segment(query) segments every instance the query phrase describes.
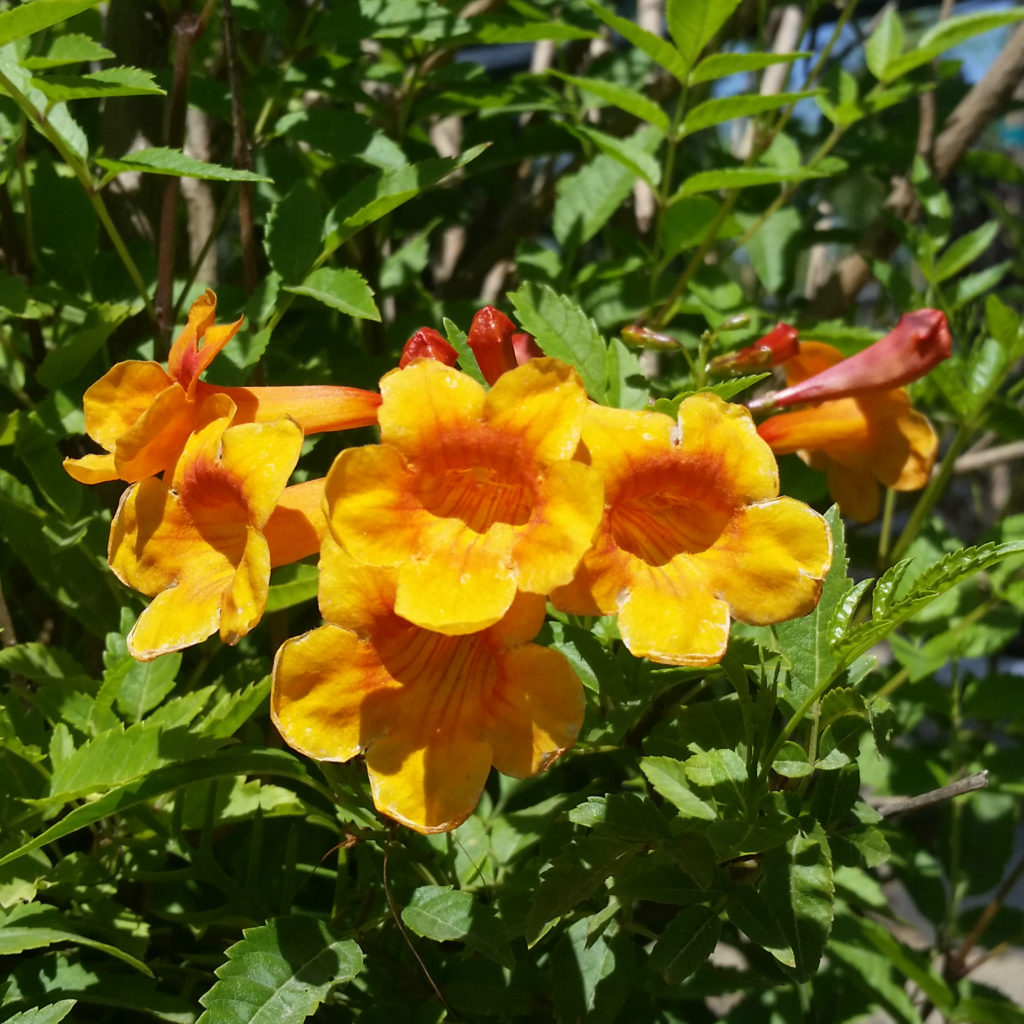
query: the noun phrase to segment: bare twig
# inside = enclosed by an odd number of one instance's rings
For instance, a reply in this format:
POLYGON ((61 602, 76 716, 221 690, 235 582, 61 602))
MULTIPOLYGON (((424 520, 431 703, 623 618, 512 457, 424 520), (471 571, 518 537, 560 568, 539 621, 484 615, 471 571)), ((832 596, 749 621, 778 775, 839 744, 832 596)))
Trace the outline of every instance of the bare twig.
MULTIPOLYGON (((968 93, 948 118, 932 149, 932 165, 935 176, 940 182, 947 177, 973 142, 1010 99, 1016 87, 1024 76, 1024 25, 1020 25, 987 73, 968 93)), ((813 305, 812 314, 819 318, 836 315, 848 306, 872 276, 869 262, 858 252, 844 258, 818 294, 813 305)), ((877 258, 886 258, 898 246, 899 238, 881 219, 867 228, 859 248, 877 258)), ((899 218, 904 205, 898 194, 910 188, 903 179, 898 179, 885 205, 899 218)), ((914 207, 909 207, 902 219, 915 219, 914 207)))
MULTIPOLYGON (((236 168, 252 171, 252 158, 242 99, 241 77, 237 55, 237 47, 231 0, 222 0, 222 16, 224 41, 231 98, 233 134, 233 158, 236 168)), ((259 259, 255 239, 252 182, 239 182, 238 195, 239 222, 243 267, 243 282, 247 296, 255 292, 259 279, 259 259)))
POLYGON ((954 474, 963 474, 1017 460, 1024 458, 1024 441, 1018 441, 984 450, 968 452, 956 459, 953 469, 954 474))
POLYGON ((950 784, 928 792, 911 797, 887 799, 876 808, 883 817, 888 818, 925 808, 966 793, 986 788, 988 784, 988 771, 980 771, 950 784))

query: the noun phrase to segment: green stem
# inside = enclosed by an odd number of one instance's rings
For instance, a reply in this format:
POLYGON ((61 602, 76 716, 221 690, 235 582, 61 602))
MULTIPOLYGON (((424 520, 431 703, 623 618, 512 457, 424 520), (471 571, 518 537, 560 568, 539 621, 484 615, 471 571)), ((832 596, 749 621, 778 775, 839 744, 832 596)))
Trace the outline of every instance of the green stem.
POLYGON ((886 488, 880 532, 877 559, 877 572, 879 576, 883 573, 890 563, 888 559, 891 542, 893 511, 894 513, 896 492, 891 488, 886 488))
POLYGON ((52 145, 83 187, 92 206, 141 297, 147 313, 155 327, 158 323, 158 318, 144 281, 121 236, 113 222, 84 160, 71 150, 57 131, 24 93, 0 70, 0 86, 14 101, 36 128, 52 145))

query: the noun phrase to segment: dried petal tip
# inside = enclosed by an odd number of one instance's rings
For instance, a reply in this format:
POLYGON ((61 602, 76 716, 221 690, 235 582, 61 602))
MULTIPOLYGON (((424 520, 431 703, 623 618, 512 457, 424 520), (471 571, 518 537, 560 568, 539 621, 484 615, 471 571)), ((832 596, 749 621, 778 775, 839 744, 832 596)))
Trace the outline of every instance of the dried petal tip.
POLYGON ((866 349, 791 387, 748 403, 750 411, 765 413, 795 405, 862 395, 873 392, 895 389, 920 378, 952 353, 952 341, 945 315, 939 310, 923 309, 903 315, 894 330, 866 349))
POLYGON ((763 371, 778 365, 795 356, 799 348, 798 333, 795 328, 781 321, 767 334, 749 346, 732 353, 717 356, 710 361, 708 369, 712 374, 724 376, 763 371))
POLYGON ((417 358, 428 358, 442 363, 449 366, 454 366, 458 359, 458 353, 435 329, 428 327, 422 327, 410 337, 403 348, 398 367, 403 368, 417 358))

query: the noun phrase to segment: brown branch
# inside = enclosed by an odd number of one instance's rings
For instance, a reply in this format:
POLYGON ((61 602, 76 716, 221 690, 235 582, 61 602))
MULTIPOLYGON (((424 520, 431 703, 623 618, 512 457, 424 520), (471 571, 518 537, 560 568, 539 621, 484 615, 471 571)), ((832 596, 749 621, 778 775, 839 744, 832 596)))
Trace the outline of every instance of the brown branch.
MULTIPOLYGON (((222 14, 224 41, 231 98, 233 134, 233 158, 236 168, 252 171, 252 157, 242 99, 241 77, 237 53, 237 45, 231 0, 222 0, 222 14)), ((251 182, 239 182, 238 197, 239 220, 243 267, 243 282, 246 294, 251 296, 256 290, 259 280, 259 258, 255 237, 253 197, 253 187, 251 182)))
POLYGON ((981 771, 968 776, 953 783, 925 793, 910 797, 888 799, 875 808, 886 818, 922 809, 966 793, 986 788, 988 784, 988 771, 981 771))
MULTIPOLYGON (((1020 25, 987 73, 968 93, 950 115, 932 147, 932 169, 937 180, 944 180, 984 129, 1009 102, 1016 87, 1024 76, 1024 25, 1020 25)), ((819 319, 840 314, 872 277, 870 265, 861 252, 875 258, 887 258, 898 246, 899 238, 881 217, 868 228, 858 248, 862 251, 846 256, 821 288, 812 304, 812 315, 819 319)), ((905 199, 909 186, 904 179, 897 179, 885 205, 898 219, 916 220, 915 207, 906 208, 905 199)))

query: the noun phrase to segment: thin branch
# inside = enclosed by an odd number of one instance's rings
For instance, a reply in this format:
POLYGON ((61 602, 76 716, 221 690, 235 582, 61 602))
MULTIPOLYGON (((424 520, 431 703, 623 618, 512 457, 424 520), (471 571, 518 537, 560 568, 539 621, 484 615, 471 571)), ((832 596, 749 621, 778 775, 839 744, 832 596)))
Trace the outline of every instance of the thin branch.
POLYGON ((876 808, 884 818, 889 818, 902 814, 919 810, 963 794, 987 788, 989 779, 988 770, 978 772, 950 784, 928 792, 907 798, 894 798, 886 801, 876 808))
MULTIPOLYGON (((242 98, 241 77, 237 52, 237 45, 231 0, 222 0, 222 17, 225 49, 231 98, 233 135, 233 158, 236 168, 252 171, 252 157, 242 98)), ((247 295, 251 296, 257 288, 259 279, 259 259, 255 236, 253 196, 253 186, 251 182, 239 182, 238 194, 239 224, 243 266, 243 283, 247 295)))
POLYGON ((954 474, 963 474, 1024 458, 1024 441, 1018 441, 988 449, 968 452, 956 459, 953 468, 954 474))

